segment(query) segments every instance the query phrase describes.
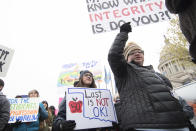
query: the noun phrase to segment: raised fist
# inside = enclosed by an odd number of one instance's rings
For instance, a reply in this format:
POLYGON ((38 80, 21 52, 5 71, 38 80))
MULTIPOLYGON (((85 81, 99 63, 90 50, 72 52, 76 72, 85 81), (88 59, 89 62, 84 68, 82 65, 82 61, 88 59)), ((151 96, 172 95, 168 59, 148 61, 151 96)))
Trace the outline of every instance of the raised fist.
POLYGON ((120 28, 120 32, 128 32, 126 33, 132 32, 132 28, 130 24, 130 22, 126 22, 128 23, 124 23, 120 28))

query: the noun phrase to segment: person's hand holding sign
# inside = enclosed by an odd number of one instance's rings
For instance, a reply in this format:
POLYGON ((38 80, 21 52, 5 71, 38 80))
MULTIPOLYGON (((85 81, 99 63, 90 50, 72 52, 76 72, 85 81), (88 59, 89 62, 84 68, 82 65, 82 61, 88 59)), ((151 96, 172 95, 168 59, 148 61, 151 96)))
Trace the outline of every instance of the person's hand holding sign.
POLYGON ((63 131, 71 131, 75 128, 76 124, 74 120, 62 120, 60 124, 60 130, 63 131))

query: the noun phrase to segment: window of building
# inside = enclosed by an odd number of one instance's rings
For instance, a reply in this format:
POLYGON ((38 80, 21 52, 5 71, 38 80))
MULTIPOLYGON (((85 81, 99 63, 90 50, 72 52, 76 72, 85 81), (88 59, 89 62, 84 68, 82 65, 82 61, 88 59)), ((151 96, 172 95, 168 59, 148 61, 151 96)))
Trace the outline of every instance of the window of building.
POLYGON ((174 65, 176 72, 178 72, 179 71, 177 65, 174 65))
POLYGON ((185 69, 185 67, 182 63, 182 67, 184 71, 185 69))
POLYGON ((166 65, 166 69, 169 70, 170 75, 172 73, 170 68, 169 67, 167 63, 166 65))
POLYGON ((170 67, 169 69, 168 67, 170 74, 172 74, 170 67))

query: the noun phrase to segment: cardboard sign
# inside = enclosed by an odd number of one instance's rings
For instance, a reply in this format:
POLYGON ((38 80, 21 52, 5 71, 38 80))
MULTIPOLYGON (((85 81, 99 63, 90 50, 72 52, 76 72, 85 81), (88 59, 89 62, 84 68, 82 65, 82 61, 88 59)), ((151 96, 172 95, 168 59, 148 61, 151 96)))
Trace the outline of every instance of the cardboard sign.
POLYGON ((169 20, 170 18, 168 11, 166 9, 165 4, 165 0, 86 0, 87 8, 89 15, 90 23, 91 21, 92 30, 94 34, 117 30, 123 23, 130 22, 132 26, 138 26, 161 22, 162 21, 169 20))
POLYGON ((75 120, 76 122, 76 128, 74 129, 83 129, 92 128, 107 127, 112 126, 112 122, 117 122, 116 114, 115 109, 113 105, 112 98, 110 91, 106 89, 102 89, 84 88, 80 88, 76 87, 78 88, 67 88, 66 92, 66 106, 67 120, 75 120))
POLYGON ((0 77, 5 77, 6 75, 11 61, 14 53, 14 50, 8 48, 4 46, 0 45, 0 77))
POLYGON ((9 99, 11 105, 10 108, 10 116, 9 123, 13 123, 17 121, 15 120, 19 120, 23 122, 28 122, 37 121, 38 117, 39 101, 39 99, 37 98, 12 98, 14 99, 9 99))

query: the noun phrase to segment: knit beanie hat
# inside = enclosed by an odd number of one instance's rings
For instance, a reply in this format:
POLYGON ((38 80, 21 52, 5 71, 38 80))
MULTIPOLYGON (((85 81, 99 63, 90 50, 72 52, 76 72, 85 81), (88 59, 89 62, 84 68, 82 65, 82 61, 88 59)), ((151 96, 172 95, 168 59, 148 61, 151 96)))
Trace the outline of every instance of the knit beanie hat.
POLYGON ((133 42, 128 42, 130 43, 127 43, 124 49, 123 55, 124 55, 126 61, 128 57, 128 55, 129 53, 134 50, 142 50, 142 48, 140 46, 133 42))
MULTIPOLYGON (((85 71, 80 71, 80 73, 79 82, 74 86, 77 87, 87 87, 85 86, 84 85, 84 84, 82 80, 83 76, 87 73, 91 74, 92 76, 93 77, 92 71, 91 73, 89 70, 83 70, 85 71)), ((97 88, 97 86, 96 86, 94 78, 93 79, 92 77, 92 82, 90 86, 88 87, 91 88, 97 88)))
POLYGON ((93 76, 93 75, 90 71, 86 70, 82 71, 80 73, 80 78, 78 79, 81 79, 82 78, 84 74, 89 73, 93 76))

